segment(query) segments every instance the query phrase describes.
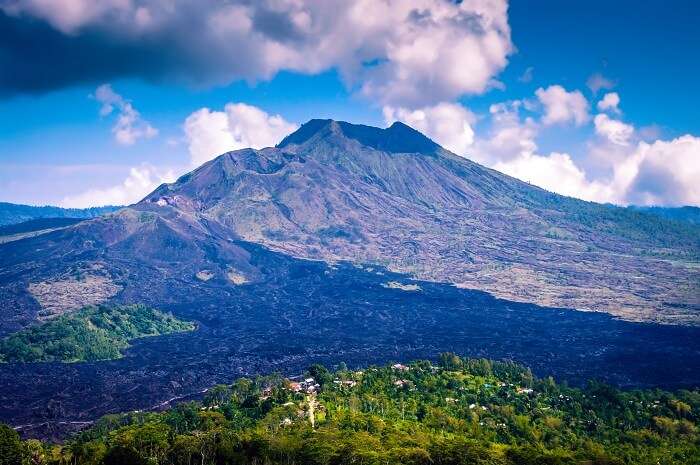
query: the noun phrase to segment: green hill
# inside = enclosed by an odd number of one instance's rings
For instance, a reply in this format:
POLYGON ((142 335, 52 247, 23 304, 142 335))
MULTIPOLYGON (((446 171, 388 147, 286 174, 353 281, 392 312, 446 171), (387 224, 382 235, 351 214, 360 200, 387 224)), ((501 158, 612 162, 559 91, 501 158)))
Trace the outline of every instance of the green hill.
POLYGON ((170 315, 142 305, 128 306, 92 306, 46 321, 13 334, 0 341, 0 361, 9 362, 50 362, 54 361, 69 362, 103 360, 120 358, 122 349, 129 347, 129 341, 140 337, 153 336, 194 329, 192 323, 181 321, 170 315))

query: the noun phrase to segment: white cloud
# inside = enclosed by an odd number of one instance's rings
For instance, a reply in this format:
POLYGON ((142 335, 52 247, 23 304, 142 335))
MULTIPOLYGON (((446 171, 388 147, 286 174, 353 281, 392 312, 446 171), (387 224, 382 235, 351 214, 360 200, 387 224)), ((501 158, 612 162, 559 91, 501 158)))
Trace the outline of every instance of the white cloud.
POLYGON ((553 192, 582 199, 603 202, 609 200, 611 193, 610 187, 600 182, 588 180, 584 171, 577 166, 568 154, 564 153, 553 152, 547 156, 532 154, 526 154, 507 162, 496 163, 492 168, 553 192))
POLYGON ((491 167, 500 162, 506 162, 520 157, 533 155, 537 149, 535 140, 538 130, 537 125, 531 117, 521 121, 519 114, 520 109, 524 104, 523 100, 490 105, 489 109, 490 117, 490 129, 484 134, 479 134, 469 155, 473 159, 491 167))
MULTIPOLYGON (((253 2, 247 0, 179 2, 175 8, 171 2, 159 0, 102 0, 17 0, 0 4, 0 9, 12 17, 44 21, 73 39, 75 43, 99 39, 119 47, 98 47, 93 57, 81 47, 82 55, 75 57, 85 69, 83 76, 104 75, 106 69, 116 77, 133 76, 155 79, 166 77, 189 81, 199 85, 224 84, 239 79, 253 81, 272 78, 278 71, 286 70, 313 74, 337 68, 349 87, 370 99, 386 105, 416 108, 450 100, 465 94, 478 94, 497 84, 494 78, 507 64, 507 59, 514 49, 510 35, 507 0, 467 0, 459 2, 435 0, 264 0, 253 2), (151 59, 144 67, 144 57, 151 59), (194 30, 198 34, 182 34, 194 30), (108 66, 117 61, 119 66, 108 66)), ((23 89, 26 79, 17 78, 12 85, 23 89)), ((55 86, 66 84, 57 77, 55 86)))
POLYGON ((609 173, 591 177, 569 154, 553 152, 548 155, 539 154, 536 140, 540 127, 529 118, 520 118, 519 111, 522 101, 491 105, 491 130, 483 136, 477 135, 472 149, 476 159, 493 168, 551 191, 587 200, 620 204, 673 205, 700 205, 700 138, 688 134, 670 141, 657 140, 652 143, 640 142, 634 127, 601 113, 594 118, 595 131, 602 138, 590 145, 589 157, 599 157, 609 168, 609 173))
POLYGON ((700 205, 700 138, 688 134, 669 141, 659 140, 652 143, 640 142, 632 154, 615 169, 615 180, 619 190, 624 191, 623 200, 627 203, 651 205, 700 205))
POLYGON ((610 118, 607 114, 601 113, 595 116, 594 121, 595 132, 609 141, 614 144, 624 146, 629 145, 630 140, 634 133, 634 127, 621 121, 610 118))
POLYGON ((363 74, 362 93, 368 97, 386 104, 419 107, 453 99, 464 94, 477 94, 496 84, 493 77, 507 65, 507 57, 513 50, 507 18, 507 3, 503 1, 480 1, 450 2, 427 0, 408 0, 388 1, 364 0, 356 3, 352 15, 354 31, 345 31, 352 35, 376 35, 376 43, 364 43, 360 51, 365 54, 375 47, 380 53, 370 53, 369 59, 379 59, 378 65, 366 69, 363 74))
POLYGON ((465 156, 474 140, 474 133, 472 126, 476 117, 467 109, 459 104, 443 102, 431 107, 427 107, 416 110, 411 110, 404 108, 384 107, 383 111, 386 124, 390 124, 395 121, 403 122, 427 135, 445 148, 459 155, 465 156))
POLYGON ((602 89, 606 89, 608 90, 614 88, 616 84, 614 81, 604 76, 600 73, 595 73, 589 77, 586 83, 587 85, 594 95, 598 93, 602 89))
POLYGON ((586 99, 579 90, 569 92, 559 85, 551 85, 547 89, 541 88, 537 89, 535 93, 537 97, 544 107, 545 111, 542 121, 545 125, 559 124, 572 121, 577 125, 581 125, 588 121, 589 117, 588 110, 589 105, 586 99))
POLYGON ((608 111, 619 114, 620 112, 619 106, 620 100, 618 93, 614 92, 610 92, 605 94, 603 98, 597 103, 597 107, 599 111, 608 111))
POLYGON ((116 109, 118 114, 112 132, 117 142, 123 145, 132 145, 139 139, 146 139, 154 137, 158 134, 158 130, 142 119, 139 113, 130 102, 114 91, 109 84, 103 84, 96 89, 94 96, 96 100, 102 104, 100 111, 100 115, 104 117, 110 115, 116 109))
POLYGON ((145 164, 140 166, 131 168, 128 177, 121 183, 108 187, 91 189, 79 194, 66 196, 58 204, 63 207, 82 208, 107 205, 128 205, 139 201, 161 184, 167 182, 173 182, 176 178, 172 170, 161 170, 145 164))
POLYGON ((284 137, 295 130, 298 126, 287 121, 279 115, 270 115, 257 107, 240 103, 230 103, 225 106, 224 111, 212 111, 206 107, 194 112, 187 117, 184 124, 184 129, 188 144, 192 165, 197 166, 226 152, 249 147, 257 149, 273 146, 280 142, 284 137))

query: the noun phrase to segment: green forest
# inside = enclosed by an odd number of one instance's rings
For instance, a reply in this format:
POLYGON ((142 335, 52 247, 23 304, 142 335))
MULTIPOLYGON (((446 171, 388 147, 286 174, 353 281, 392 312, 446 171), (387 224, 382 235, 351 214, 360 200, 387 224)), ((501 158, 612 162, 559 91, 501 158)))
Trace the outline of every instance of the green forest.
POLYGON ((700 390, 683 390, 673 393, 660 390, 620 390, 594 381, 579 389, 556 383, 552 378, 538 379, 526 368, 513 363, 466 359, 443 353, 437 366, 427 361, 350 371, 342 362, 334 373, 319 365, 311 366, 303 378, 291 380, 275 374, 254 379, 238 379, 231 385, 218 385, 208 390, 201 402, 182 403, 162 413, 136 412, 107 416, 63 445, 42 443, 36 440, 21 441, 15 431, 6 426, 0 427, 0 461, 4 464, 103 464, 107 465, 154 464, 206 465, 211 464, 319 464, 529 465, 700 464, 700 435, 697 428, 700 409, 700 390))
POLYGON ((72 362, 116 359, 121 357, 121 351, 129 346, 129 341, 136 338, 161 335, 176 332, 194 330, 194 324, 179 320, 172 315, 141 305, 107 306, 102 305, 85 307, 77 312, 66 314, 20 331, 0 340, 0 362, 72 362))

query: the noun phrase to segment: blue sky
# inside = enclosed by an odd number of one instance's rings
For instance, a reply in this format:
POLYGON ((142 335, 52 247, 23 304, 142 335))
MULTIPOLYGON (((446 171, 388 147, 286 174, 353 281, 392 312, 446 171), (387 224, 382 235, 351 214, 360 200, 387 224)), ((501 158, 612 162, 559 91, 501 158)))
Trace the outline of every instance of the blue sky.
POLYGON ((57 0, 50 9, 33 0, 0 3, 0 106, 0 201, 71 206, 134 202, 161 181, 167 181, 226 149, 270 145, 308 118, 329 118, 382 126, 399 118, 461 155, 562 194, 603 202, 671 205, 700 204, 700 159, 700 94, 697 90, 700 6, 693 1, 650 2, 588 2, 474 0, 457 5, 442 0, 343 2, 343 8, 328 9, 329 3, 310 1, 291 7, 246 6, 219 12, 217 2, 202 1, 195 16, 184 1, 176 2, 183 13, 159 11, 155 1, 125 2, 105 1, 100 9, 86 0, 57 0), (191 21, 195 28, 214 24, 218 35, 189 41, 172 26, 191 21), (354 25, 356 10, 367 20, 354 25))

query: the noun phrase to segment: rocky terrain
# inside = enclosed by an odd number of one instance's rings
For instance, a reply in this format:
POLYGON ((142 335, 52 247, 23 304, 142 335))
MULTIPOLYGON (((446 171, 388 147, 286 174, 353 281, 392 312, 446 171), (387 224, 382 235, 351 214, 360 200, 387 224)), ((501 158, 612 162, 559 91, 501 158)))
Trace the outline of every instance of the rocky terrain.
POLYGON ((162 285, 171 291, 165 299, 152 274, 146 271, 131 278, 154 284, 153 291, 141 288, 138 294, 121 292, 113 300, 117 303, 138 300, 197 324, 197 331, 136 340, 121 359, 104 362, 0 364, 0 420, 18 427, 25 437, 64 437, 67 432, 84 427, 106 413, 164 408, 177 401, 198 397, 205 388, 240 377, 279 371, 288 376, 300 375, 311 363, 320 362, 330 367, 343 361, 352 367, 422 358, 435 359, 440 352, 452 351, 475 357, 516 360, 531 367, 537 375, 554 375, 577 386, 594 377, 624 387, 688 387, 700 385, 700 327, 626 322, 601 313, 556 309, 500 300, 484 292, 461 289, 449 284, 416 281, 375 266, 361 267, 345 262, 330 265, 324 262, 296 259, 250 243, 234 242, 253 267, 254 282, 233 286, 222 274, 195 286, 185 286, 183 277, 172 276, 162 285))

